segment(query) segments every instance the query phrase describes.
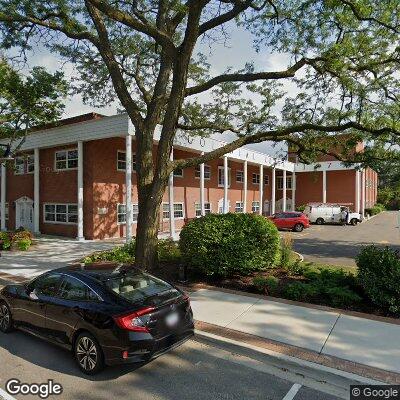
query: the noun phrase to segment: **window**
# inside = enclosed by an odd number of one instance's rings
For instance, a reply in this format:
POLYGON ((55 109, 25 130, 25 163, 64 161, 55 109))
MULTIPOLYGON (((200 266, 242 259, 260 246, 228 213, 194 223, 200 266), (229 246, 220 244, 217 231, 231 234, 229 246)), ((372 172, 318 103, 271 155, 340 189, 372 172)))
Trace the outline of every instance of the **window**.
POLYGON ((255 184, 259 184, 260 182, 260 175, 256 173, 253 173, 252 176, 252 183, 255 184))
MULTIPOLYGON (((117 207, 117 223, 120 224, 125 224, 126 222, 126 204, 118 204, 117 207)), ((137 222, 139 210, 138 204, 133 202, 132 207, 132 221, 133 223, 137 222)))
POLYGON ((258 201, 253 201, 252 204, 252 212, 254 213, 258 213, 260 209, 260 202, 258 201))
POLYGON ((78 215, 77 217, 78 212, 76 204, 44 204, 44 222, 48 223, 65 224, 76 224, 78 220, 78 215))
MULTIPOLYGON (((210 180, 211 178, 211 168, 210 166, 205 164, 204 167, 204 179, 206 180, 210 180)), ((200 166, 197 166, 195 170, 195 178, 200 179, 200 166)))
POLYGON ((27 174, 28 173, 34 173, 34 156, 32 155, 28 155, 26 161, 27 174))
MULTIPOLYGON (((199 203, 195 203, 195 216, 197 217, 201 217, 201 204, 199 203)), ((211 212, 211 203, 205 202, 204 204, 205 214, 210 214, 211 212)))
POLYGON ((244 207, 243 202, 236 202, 235 207, 235 212, 238 213, 243 213, 244 209, 244 207))
MULTIPOLYGON (((280 176, 278 177, 277 178, 277 189, 279 190, 283 190, 283 178, 284 177, 280 176)), ((292 190, 292 176, 287 176, 286 179, 286 188, 290 190, 291 188, 292 190)))
MULTIPOLYGON (((223 199, 220 199, 218 203, 218 212, 219 214, 223 214, 224 212, 224 203, 223 199)), ((230 200, 228 200, 227 209, 228 213, 230 209, 230 200)))
POLYGON ((71 277, 65 276, 62 283, 59 296, 64 299, 68 300, 77 301, 97 301, 100 299, 95 292, 86 285, 75 278, 71 277))
POLYGON ((269 175, 264 175, 264 185, 269 185, 269 175))
MULTIPOLYGON (((8 221, 9 219, 9 203, 5 203, 5 220, 8 221)), ((1 214, 1 207, 0 209, 0 216, 1 214)))
POLYGON ((237 170, 236 173, 236 182, 241 183, 245 182, 244 181, 244 172, 240 170, 237 170))
MULTIPOLYGON (((184 204, 182 203, 174 203, 174 218, 177 219, 183 219, 184 217, 184 204)), ((169 211, 169 203, 163 203, 163 219, 169 219, 170 214, 169 211)))
POLYGON ((78 166, 78 150, 76 149, 73 149, 69 150, 55 151, 55 166, 56 170, 63 170, 76 169, 78 166))
POLYGON ((34 289, 36 296, 56 296, 58 292, 61 281, 61 276, 58 274, 53 274, 49 273, 36 279, 28 285, 28 288, 33 291, 34 289))
MULTIPOLYGON (((224 168, 223 166, 219 166, 218 169, 218 186, 220 187, 224 187, 224 168)), ((228 187, 230 187, 231 183, 231 170, 232 169, 228 168, 228 187)))
POLYGON ((182 178, 183 176, 183 169, 176 169, 175 171, 174 169, 173 176, 175 177, 182 178))
POLYGON ((20 156, 19 156, 15 158, 15 175, 21 175, 25 173, 25 161, 24 157, 20 156))
MULTIPOLYGON (((125 171, 126 169, 126 155, 125 151, 122 151, 118 150, 117 153, 117 170, 120 171, 125 171)), ((136 154, 134 153, 132 153, 132 171, 135 172, 136 170, 136 154)))

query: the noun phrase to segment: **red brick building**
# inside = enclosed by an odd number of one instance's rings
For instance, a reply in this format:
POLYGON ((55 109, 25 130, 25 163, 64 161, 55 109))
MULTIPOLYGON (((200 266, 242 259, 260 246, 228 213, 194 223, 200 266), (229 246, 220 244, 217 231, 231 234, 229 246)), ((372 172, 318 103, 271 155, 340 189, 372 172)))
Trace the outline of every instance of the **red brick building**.
MULTIPOLYGON (((137 194, 135 170, 135 142, 134 129, 126 114, 104 117, 97 114, 88 114, 64 120, 57 124, 36 130, 27 137, 13 165, 1 166, 0 209, 1 229, 14 229, 22 225, 37 233, 75 237, 79 239, 99 239, 126 236, 126 220, 132 220, 130 235, 135 233, 137 211, 137 194)), ((247 149, 241 148, 203 166, 175 172, 170 186, 165 194, 159 221, 159 231, 167 233, 180 229, 187 220, 209 212, 251 212, 269 215, 278 210, 291 210, 297 205, 313 202, 331 202, 347 204, 355 211, 361 211, 376 204, 377 186, 377 174, 369 169, 359 171, 352 167, 344 167, 340 162, 333 160, 320 161, 317 171, 314 166, 276 160, 269 155, 247 149)), ((173 158, 184 158, 212 150, 225 143, 214 139, 189 138, 178 135, 174 144, 173 158)))

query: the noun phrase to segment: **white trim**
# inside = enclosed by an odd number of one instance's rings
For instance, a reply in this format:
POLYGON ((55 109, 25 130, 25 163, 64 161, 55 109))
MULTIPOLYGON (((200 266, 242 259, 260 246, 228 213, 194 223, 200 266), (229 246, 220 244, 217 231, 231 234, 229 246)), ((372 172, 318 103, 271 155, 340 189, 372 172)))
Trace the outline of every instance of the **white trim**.
POLYGON ((235 213, 244 213, 244 202, 242 201, 236 201, 235 204, 235 213), (239 207, 243 210, 241 211, 237 211, 238 205, 239 204, 241 204, 241 207, 239 207))
POLYGON ((77 193, 78 215, 78 225, 77 240, 84 240, 84 216, 83 212, 84 196, 84 189, 83 184, 84 186, 83 156, 83 142, 78 140, 78 160, 77 183, 77 193))
POLYGON ((36 234, 40 233, 40 160, 39 155, 40 157, 39 149, 35 147, 34 152, 34 231, 36 234))
MULTIPOLYGON (((77 170, 78 168, 79 167, 69 168, 68 165, 68 152, 71 151, 75 151, 78 153, 78 147, 73 147, 69 148, 57 150, 54 151, 54 171, 63 172, 61 171, 66 171, 77 170), (57 153, 62 153, 60 152, 65 152, 67 153, 66 162, 66 168, 60 168, 62 169, 57 168, 57 156, 56 158, 57 153)), ((76 160, 78 161, 79 164, 79 156, 78 154, 76 160)))
POLYGON ((310 164, 303 164, 301 163, 295 164, 295 172, 298 173, 304 172, 325 171, 349 170, 353 170, 357 168, 358 164, 354 164, 349 166, 345 166, 341 161, 334 160, 336 161, 323 161, 310 164))
MULTIPOLYGON (((120 172, 126 172, 126 152, 127 151, 118 149, 117 152, 117 160, 116 158, 117 166, 117 171, 120 172), (120 162, 125 162, 125 167, 124 169, 120 169, 118 166, 119 161, 120 162), (119 160, 118 158, 118 154, 120 153, 125 155, 124 160, 119 160)), ((136 153, 132 151, 132 173, 136 173, 136 153), (135 162, 133 162, 133 157, 135 160, 135 162), (133 164, 135 164, 135 168, 133 165, 133 164)))
POLYGON ((180 170, 182 173, 178 175, 174 169, 173 173, 173 177, 176 178, 183 178, 184 176, 184 170, 182 169, 177 169, 180 170))
MULTIPOLYGON (((126 203, 117 203, 117 206, 116 211, 117 217, 116 221, 118 226, 121 225, 126 225, 126 211, 123 213, 118 212, 119 205, 120 206, 125 206, 126 208, 126 203), (118 216, 119 214, 125 214, 125 222, 119 222, 118 220, 118 216)), ((137 222, 137 216, 135 221, 134 219, 133 221, 133 216, 134 214, 138 215, 138 212, 136 213, 133 212, 133 208, 134 206, 138 206, 138 203, 132 203, 132 224, 136 224, 137 222)))
POLYGON ((262 215, 263 215, 263 201, 264 177, 264 167, 265 166, 261 165, 259 167, 259 199, 260 203, 259 214, 262 215))
POLYGON ((327 203, 327 172, 326 170, 322 170, 323 174, 322 191, 322 203, 327 203))
POLYGON ((247 210, 247 199, 248 181, 248 164, 247 160, 245 160, 243 166, 244 181, 243 182, 243 203, 244 211, 246 214, 247 210))
MULTIPOLYGON (((61 203, 45 202, 47 203, 43 203, 43 222, 44 224, 63 225, 76 225, 79 223, 75 222, 71 222, 51 221, 47 221, 45 217, 46 211, 45 212, 46 205, 62 206, 63 205, 67 206, 66 218, 68 219, 68 206, 70 205, 74 205, 78 207, 77 203, 61 203)), ((55 219, 57 213, 55 209, 54 215, 55 213, 55 219)), ((60 213, 63 214, 65 213, 60 213)))
POLYGON ((287 210, 287 200, 286 195, 287 197, 287 173, 285 169, 283 172, 283 189, 282 193, 283 199, 282 207, 282 211, 286 212, 287 210))
POLYGON ((6 231, 5 207, 6 203, 6 180, 7 170, 5 166, 5 162, 1 163, 1 178, 0 176, 1 182, 0 205, 0 227, 2 231, 6 231))
POLYGON ((196 177, 197 167, 199 167, 199 172, 201 172, 200 170, 201 165, 204 165, 204 180, 211 180, 211 166, 208 164, 201 164, 196 167, 195 168, 195 179, 201 179, 201 176, 197 176, 196 177), (209 176, 207 179, 206 174, 206 168, 209 168, 209 176))
MULTIPOLYGON (((170 237, 175 240, 175 216, 174 193, 174 187, 175 171, 172 171, 169 176, 168 187, 168 200, 169 214, 168 218, 169 222, 169 229, 170 237)), ((174 150, 172 146, 170 154, 170 160, 172 163, 174 156, 174 150)), ((182 172, 182 177, 183 175, 183 170, 181 170, 182 172)), ((164 206, 163 208, 163 213, 164 211, 164 206)), ((184 215, 184 211, 182 214, 184 215)))
POLYGON ((128 135, 125 137, 126 155, 125 162, 126 160, 125 181, 125 188, 126 210, 126 243, 130 242, 132 238, 132 137, 128 135))
POLYGON ((270 215, 271 215, 275 214, 276 194, 276 169, 274 168, 272 169, 271 196, 271 200, 270 215))
POLYGON ((238 183, 244 183, 244 171, 242 170, 236 170, 235 175, 235 182, 238 183), (238 173, 242 174, 241 175, 241 180, 238 180, 238 173))
POLYGON ((260 183, 260 173, 252 173, 252 183, 253 185, 257 185, 257 187, 260 183))
MULTIPOLYGON (((183 216, 181 217, 174 217, 175 220, 181 220, 185 219, 185 211, 184 202, 175 202, 172 204, 178 204, 182 205, 182 212, 183 216)), ((168 205, 169 208, 169 202, 162 202, 162 208, 161 212, 164 213, 164 205, 168 205)), ((162 220, 165 221, 169 220, 169 216, 168 218, 164 218, 164 214, 162 214, 162 220)), ((169 214, 169 210, 168 208, 168 212, 169 214)))
MULTIPOLYGON (((205 201, 204 203, 204 216, 205 215, 211 213, 212 213, 212 203, 207 201, 205 201), (209 205, 209 209, 208 211, 206 207, 207 203, 209 205)), ((194 205, 195 216, 196 218, 200 218, 202 215, 197 215, 197 211, 200 211, 200 213, 202 212, 201 207, 201 203, 199 202, 195 202, 194 205), (200 207, 197 207, 198 206, 200 207)))
POLYGON ((25 175, 26 173, 26 163, 25 156, 21 155, 22 156, 16 156, 14 160, 14 175, 25 175), (17 161, 21 161, 22 159, 22 164, 18 164, 20 165, 17 167, 17 161), (22 172, 19 172, 19 171, 18 167, 21 167, 22 165, 22 172))
MULTIPOLYGON (((218 174, 217 178, 218 182, 217 181, 219 189, 224 187, 224 184, 220 184, 219 179, 219 172, 221 169, 224 177, 224 167, 222 166, 218 166, 218 174)), ((231 169, 232 168, 228 167, 228 188, 232 187, 231 186, 231 169)))

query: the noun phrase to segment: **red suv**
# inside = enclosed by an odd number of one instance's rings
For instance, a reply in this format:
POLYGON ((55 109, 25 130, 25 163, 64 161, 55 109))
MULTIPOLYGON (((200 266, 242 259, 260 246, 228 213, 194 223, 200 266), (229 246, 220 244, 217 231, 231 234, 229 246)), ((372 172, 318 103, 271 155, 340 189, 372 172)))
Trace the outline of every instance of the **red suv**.
POLYGON ((279 212, 270 217, 271 221, 276 225, 278 229, 286 229, 293 230, 296 232, 302 232, 304 228, 309 228, 310 224, 308 217, 304 214, 300 212, 279 212))

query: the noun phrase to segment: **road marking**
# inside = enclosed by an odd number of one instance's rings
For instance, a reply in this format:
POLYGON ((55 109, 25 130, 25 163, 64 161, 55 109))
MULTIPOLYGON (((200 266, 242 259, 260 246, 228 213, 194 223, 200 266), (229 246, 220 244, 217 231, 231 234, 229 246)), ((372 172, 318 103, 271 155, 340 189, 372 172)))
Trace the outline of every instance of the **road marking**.
POLYGON ((9 400, 16 400, 16 399, 0 388, 0 399, 9 400))
POLYGON ((295 396, 299 390, 299 389, 303 386, 295 382, 291 388, 284 398, 282 399, 285 400, 293 400, 295 396))

